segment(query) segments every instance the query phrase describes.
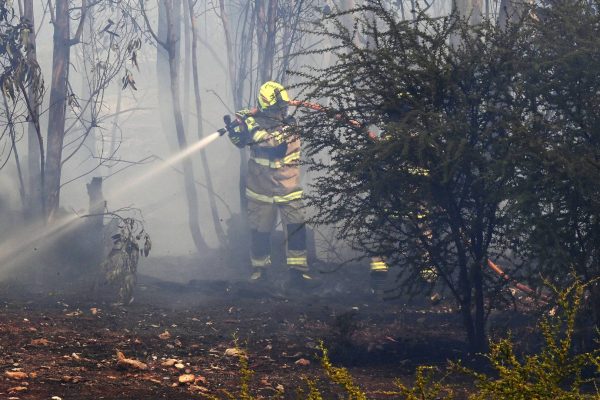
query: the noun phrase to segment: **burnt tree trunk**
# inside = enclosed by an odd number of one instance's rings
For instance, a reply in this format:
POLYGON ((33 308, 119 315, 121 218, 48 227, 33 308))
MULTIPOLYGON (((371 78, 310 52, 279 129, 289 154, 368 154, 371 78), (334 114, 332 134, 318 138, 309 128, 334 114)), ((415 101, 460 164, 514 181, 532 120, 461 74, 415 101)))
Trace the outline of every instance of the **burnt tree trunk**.
POLYGON ((55 12, 53 42, 53 55, 51 83, 48 114, 49 113, 45 176, 45 196, 46 217, 51 218, 58 208, 60 188, 62 152, 64 136, 65 122, 68 88, 68 77, 70 54, 70 33, 69 0, 55 0, 55 12))
MULTIPOLYGON (((28 89, 27 96, 30 107, 27 137, 27 202, 28 217, 33 218, 40 217, 43 213, 43 191, 42 186, 44 171, 44 162, 43 143, 39 126, 39 111, 41 99, 39 97, 35 85, 30 85, 28 89)), ((23 6, 24 12, 24 17, 32 28, 29 34, 28 39, 27 57, 28 61, 33 64, 37 62, 35 30, 35 21, 33 4, 33 0, 24 0, 23 6)))
POLYGON ((86 185, 88 195, 89 199, 89 212, 91 221, 93 221, 92 225, 100 231, 102 230, 103 224, 103 214, 106 207, 106 203, 103 196, 102 185, 103 181, 102 177, 94 177, 89 184, 86 185))
POLYGON ((104 214, 106 207, 106 202, 103 195, 102 185, 103 181, 102 177, 93 177, 90 183, 86 185, 89 201, 89 218, 86 222, 86 226, 87 254, 91 261, 89 266, 96 266, 100 264, 104 256, 105 247, 104 234, 104 214))

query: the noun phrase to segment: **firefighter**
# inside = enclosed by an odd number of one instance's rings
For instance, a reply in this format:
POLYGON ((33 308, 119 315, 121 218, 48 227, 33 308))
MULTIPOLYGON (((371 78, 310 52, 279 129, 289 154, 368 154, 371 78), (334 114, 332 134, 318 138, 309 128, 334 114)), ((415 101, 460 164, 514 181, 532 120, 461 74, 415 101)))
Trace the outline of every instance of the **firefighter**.
MULTIPOLYGON (((387 282, 389 270, 389 266, 385 258, 381 256, 373 256, 370 260, 370 270, 371 288, 372 292, 378 296, 382 296, 387 282)), ((429 283, 433 283, 437 277, 434 266, 424 269, 420 274, 425 281, 429 283)), ((429 176, 429 170, 421 167, 408 167, 408 174, 415 176, 421 176, 425 177, 429 176)), ((427 216, 427 212, 424 208, 415 215, 420 224, 424 223, 427 216)), ((427 230, 426 235, 431 240, 431 231, 427 230)), ((428 257, 425 254, 424 257, 428 257)))
POLYGON ((286 237, 286 259, 292 286, 304 286, 314 279, 308 274, 305 219, 303 205, 303 192, 300 182, 300 155, 301 145, 293 117, 287 115, 288 111, 289 96, 285 88, 277 82, 269 81, 260 86, 258 97, 258 112, 242 110, 235 113, 239 123, 231 124, 229 118, 225 118, 229 139, 239 148, 249 147, 250 154, 245 192, 247 203, 248 222, 251 232, 251 262, 253 270, 250 280, 254 282, 264 281, 271 262, 271 252, 270 237, 279 213, 286 237))

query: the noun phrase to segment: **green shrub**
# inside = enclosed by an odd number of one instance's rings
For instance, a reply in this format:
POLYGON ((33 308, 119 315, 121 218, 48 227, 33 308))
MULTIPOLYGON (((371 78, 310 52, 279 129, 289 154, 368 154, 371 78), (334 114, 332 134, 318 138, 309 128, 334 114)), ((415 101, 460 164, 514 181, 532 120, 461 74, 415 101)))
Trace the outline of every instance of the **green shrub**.
POLYGON ((568 288, 561 291, 551 286, 556 295, 557 305, 552 314, 542 319, 539 328, 544 339, 544 345, 538 354, 527 355, 521 361, 515 352, 513 340, 507 338, 491 343, 488 358, 496 373, 492 376, 454 365, 457 370, 475 378, 477 391, 469 397, 474 400, 497 399, 517 400, 542 399, 562 400, 581 399, 600 399, 600 395, 596 388, 596 394, 582 394, 582 388, 586 386, 593 387, 597 385, 600 360, 600 350, 579 354, 573 354, 573 337, 577 315, 581 309, 581 304, 586 286, 577 281, 568 288), (595 369, 595 376, 584 378, 584 371, 593 374, 595 369))
POLYGON ((321 344, 322 355, 321 364, 328 378, 334 383, 342 387, 347 395, 347 400, 368 400, 366 395, 354 381, 353 377, 350 374, 347 369, 333 366, 329 358, 327 349, 321 344))
MULTIPOLYGON (((414 387, 409 387, 405 385, 399 380, 394 381, 395 390, 376 393, 399 399, 410 400, 424 400, 453 399, 453 393, 450 387, 444 383, 444 377, 440 378, 436 372, 436 368, 428 366, 419 366, 416 371, 414 387)), ((321 364, 328 379, 333 383, 342 388, 347 400, 368 400, 367 395, 359 386, 346 368, 337 367, 332 364, 329 358, 327 350, 322 343, 320 348, 322 352, 321 364)), ((308 381, 311 397, 308 397, 309 400, 322 400, 323 398, 314 381, 308 381)))

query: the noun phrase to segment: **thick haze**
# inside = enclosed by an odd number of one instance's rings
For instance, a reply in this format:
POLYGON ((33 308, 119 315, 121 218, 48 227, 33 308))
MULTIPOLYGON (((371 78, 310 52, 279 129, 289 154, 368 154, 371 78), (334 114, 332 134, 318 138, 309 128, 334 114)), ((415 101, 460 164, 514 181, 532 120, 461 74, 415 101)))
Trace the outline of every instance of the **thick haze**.
MULTIPOLYGON (((168 76, 157 76, 157 48, 146 35, 138 55, 139 72, 129 61, 126 66, 132 73, 138 90, 132 90, 130 86, 121 91, 121 72, 106 91, 98 125, 93 136, 76 155, 65 163, 62 171, 61 208, 84 214, 88 211, 88 197, 85 186, 95 175, 104 177, 103 191, 110 211, 131 206, 142 211, 147 230, 152 236, 155 255, 183 255, 197 252, 188 229, 187 206, 181 173, 169 168, 145 183, 125 191, 124 187, 161 161, 155 159, 151 164, 133 165, 129 163, 155 158, 166 159, 177 151, 175 128, 166 126, 161 119, 161 106, 167 115, 172 110, 164 110, 171 94, 160 90, 159 80, 168 80, 168 76), (111 146, 110 137, 116 128, 119 149, 117 155, 123 162, 93 170, 98 162, 90 158, 93 151, 103 148, 105 153, 111 146), (117 124, 113 115, 118 108, 119 92, 121 92, 121 101, 117 124), (111 193, 120 193, 116 198, 111 198, 111 193)), ((199 30, 198 59, 204 130, 205 136, 221 127, 223 115, 235 111, 227 69, 227 54, 223 27, 218 14, 218 2, 197 2, 199 30)), ((216 201, 224 230, 231 213, 239 213, 239 151, 223 136, 206 148, 216 194, 225 200, 228 206, 216 201)), ((46 134, 48 101, 52 62, 52 41, 53 29, 48 15, 44 13, 46 1, 34 1, 37 36, 37 55, 45 81, 46 90, 41 120, 42 134, 46 134)), ((188 143, 193 143, 199 138, 195 126, 195 106, 191 75, 186 89, 186 61, 190 57, 183 57, 187 50, 180 50, 181 66, 180 74, 182 94, 181 104, 183 109, 188 143)), ((202 232, 211 247, 218 247, 209 207, 204 175, 200 167, 200 156, 192 156, 199 200, 202 232)), ((85 80, 89 77, 92 66, 82 63, 82 45, 76 45, 71 48, 71 63, 69 79, 73 93, 78 100, 86 97, 85 80)), ((10 160, 0 174, 0 188, 3 200, 16 208, 19 200, 14 162, 10 160)), ((289 69, 297 69, 303 64, 320 66, 334 61, 329 53, 292 62, 289 69)), ((27 138, 25 124, 21 125, 22 139, 17 143, 23 166, 27 164, 27 138)), ((359 3, 346 0, 337 2, 314 1, 316 16, 326 5, 344 7, 359 3)), ((146 2, 152 27, 157 30, 157 2, 146 2)), ((446 13, 451 3, 437 0, 430 11, 435 14, 446 13)), ((233 36, 237 37, 236 6, 230 9, 229 21, 233 36)), ((82 128, 73 128, 65 138, 65 144, 76 138, 82 128)), ((74 114, 67 108, 67 127, 74 123, 74 114)), ((94 22, 94 29, 100 30, 106 21, 99 19, 94 22)), ((405 1, 405 12, 410 19, 411 2, 405 1)), ((315 39, 307 35, 303 46, 314 44, 315 39)), ((250 95, 246 95, 243 106, 255 106, 254 101, 248 102, 250 95)), ((186 44, 182 28, 181 45, 186 44)), ((304 176, 305 188, 311 176, 304 176)), ((71 35, 77 27, 71 22, 71 35)), ((87 38, 84 28, 83 42, 87 38)), ((291 97, 297 94, 291 89, 291 97)), ((182 12, 182 23, 186 15, 182 12)))

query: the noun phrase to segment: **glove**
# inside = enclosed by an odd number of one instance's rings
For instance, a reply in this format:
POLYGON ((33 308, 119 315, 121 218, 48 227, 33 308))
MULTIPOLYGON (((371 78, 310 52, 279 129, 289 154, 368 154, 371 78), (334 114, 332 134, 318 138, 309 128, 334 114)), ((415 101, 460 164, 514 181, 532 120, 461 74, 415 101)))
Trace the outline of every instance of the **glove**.
POLYGON ((228 136, 230 140, 235 146, 240 148, 244 147, 241 140, 241 136, 239 134, 232 123, 231 116, 226 114, 223 118, 223 119, 228 136))
POLYGON ((248 120, 250 119, 255 120, 251 117, 246 117, 247 114, 242 112, 246 110, 243 110, 235 114, 237 117, 237 123, 233 123, 229 115, 225 115, 223 118, 229 138, 234 145, 239 148, 242 148, 248 144, 250 140, 250 134, 248 128, 248 120))
POLYGON ((251 136, 259 129, 260 129, 259 125, 256 121, 254 117, 250 116, 246 116, 243 120, 242 124, 246 132, 251 136))
POLYGON ((225 128, 229 134, 233 133, 234 131, 234 129, 231 123, 231 116, 229 115, 225 115, 224 114, 223 119, 225 126, 225 128))

